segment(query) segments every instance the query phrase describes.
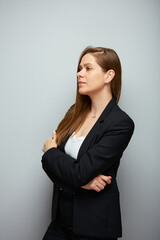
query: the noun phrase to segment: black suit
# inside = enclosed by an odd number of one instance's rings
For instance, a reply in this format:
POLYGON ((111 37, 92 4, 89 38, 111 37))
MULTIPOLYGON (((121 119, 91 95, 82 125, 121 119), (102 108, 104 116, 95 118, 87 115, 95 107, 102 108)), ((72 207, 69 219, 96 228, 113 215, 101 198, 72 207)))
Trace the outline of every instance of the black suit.
POLYGON ((111 237, 116 238, 122 236, 121 223, 121 217, 119 199, 119 192, 116 180, 117 170, 123 153, 129 142, 134 130, 134 124, 131 118, 123 111, 118 106, 114 98, 112 98, 84 140, 80 148, 78 155, 77 160, 68 155, 64 151, 64 147, 66 142, 69 137, 57 148, 51 148, 43 155, 42 160, 43 167, 46 173, 55 184, 53 197, 52 220, 54 220, 56 216, 60 189, 64 189, 66 191, 72 191, 74 196, 73 211, 73 231, 77 234, 82 234, 88 236, 100 237, 104 238, 111 237), (99 174, 102 174, 112 176, 112 181, 110 185, 106 185, 105 189, 99 192, 80 188, 99 174))

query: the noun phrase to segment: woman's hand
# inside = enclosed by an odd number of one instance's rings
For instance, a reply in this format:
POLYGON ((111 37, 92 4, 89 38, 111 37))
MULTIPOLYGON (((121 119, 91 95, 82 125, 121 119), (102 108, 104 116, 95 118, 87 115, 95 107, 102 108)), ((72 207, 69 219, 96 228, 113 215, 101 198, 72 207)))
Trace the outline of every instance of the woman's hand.
POLYGON ((93 179, 87 184, 81 187, 82 188, 86 189, 87 190, 94 190, 98 192, 99 192, 104 189, 104 186, 105 188, 106 184, 110 184, 111 182, 111 178, 113 177, 109 176, 106 176, 101 174, 99 175, 93 179))
POLYGON ((57 148, 56 139, 56 133, 55 130, 52 134, 53 137, 51 138, 47 138, 47 139, 44 143, 44 147, 43 145, 42 151, 45 152, 50 149, 50 148, 55 147, 57 148))

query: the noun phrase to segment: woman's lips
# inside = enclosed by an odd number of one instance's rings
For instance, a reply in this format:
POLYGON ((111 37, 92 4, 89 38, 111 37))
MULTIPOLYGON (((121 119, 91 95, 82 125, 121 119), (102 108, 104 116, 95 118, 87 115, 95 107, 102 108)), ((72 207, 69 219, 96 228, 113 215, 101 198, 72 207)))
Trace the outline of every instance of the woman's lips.
POLYGON ((78 82, 79 85, 83 84, 87 84, 84 82, 80 82, 82 81, 78 82))

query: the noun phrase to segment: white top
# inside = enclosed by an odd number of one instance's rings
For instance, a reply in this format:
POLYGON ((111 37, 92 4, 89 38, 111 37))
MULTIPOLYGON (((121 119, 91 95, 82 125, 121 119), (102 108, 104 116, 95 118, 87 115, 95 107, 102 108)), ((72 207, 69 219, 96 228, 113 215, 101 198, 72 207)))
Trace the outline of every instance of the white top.
POLYGON ((82 143, 85 138, 86 137, 81 136, 83 137, 78 137, 73 133, 75 133, 74 131, 67 141, 64 148, 65 152, 72 157, 76 159, 77 159, 78 154, 80 147, 82 143))

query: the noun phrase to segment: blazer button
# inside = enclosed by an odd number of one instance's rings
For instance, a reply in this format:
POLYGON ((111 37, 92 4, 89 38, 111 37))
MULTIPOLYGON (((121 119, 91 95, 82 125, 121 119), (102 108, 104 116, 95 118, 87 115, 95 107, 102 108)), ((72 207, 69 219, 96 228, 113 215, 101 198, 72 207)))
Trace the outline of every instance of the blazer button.
POLYGON ((73 192, 73 195, 75 195, 75 192, 73 192))
POLYGON ((61 191, 62 191, 62 188, 58 189, 61 191))

